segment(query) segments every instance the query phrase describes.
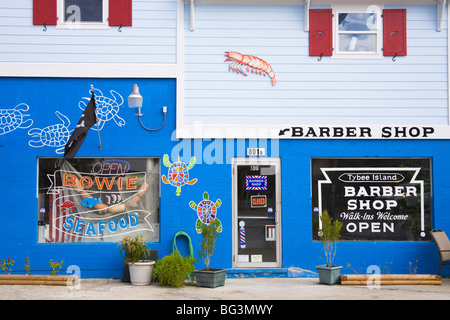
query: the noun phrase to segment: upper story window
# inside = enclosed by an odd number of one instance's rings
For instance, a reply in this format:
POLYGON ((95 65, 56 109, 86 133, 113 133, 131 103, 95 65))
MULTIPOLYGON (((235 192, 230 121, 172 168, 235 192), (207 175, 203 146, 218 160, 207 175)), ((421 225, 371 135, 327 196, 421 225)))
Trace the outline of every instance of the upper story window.
POLYGON ((74 29, 106 29, 110 26, 132 26, 132 0, 33 0, 33 25, 56 26, 59 28, 74 29))
POLYGON ((366 6, 354 5, 343 5, 339 6, 334 6, 330 9, 309 9, 309 56, 331 56, 337 58, 363 58, 367 59, 376 58, 381 58, 384 56, 407 56, 407 14, 406 9, 385 9, 381 6, 375 5, 366 6))
POLYGON ((58 0, 58 27, 67 28, 84 28, 88 29, 103 28, 108 28, 108 7, 109 1, 105 0, 58 0))
POLYGON ((359 56, 366 57, 382 57, 382 27, 381 8, 378 6, 370 6, 363 9, 353 8, 334 8, 334 34, 335 42, 334 51, 334 56, 339 57, 355 57, 359 56))

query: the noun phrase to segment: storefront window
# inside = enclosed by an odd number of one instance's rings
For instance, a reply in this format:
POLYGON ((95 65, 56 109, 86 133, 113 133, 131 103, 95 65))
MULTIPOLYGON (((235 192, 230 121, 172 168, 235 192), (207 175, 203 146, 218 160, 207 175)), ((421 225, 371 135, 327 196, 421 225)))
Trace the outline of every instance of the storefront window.
POLYGON ((38 158, 38 242, 44 243, 99 242, 115 242, 130 234, 142 234, 146 241, 159 242, 159 204, 160 186, 159 182, 160 164, 160 158, 79 158, 68 160, 60 158, 38 158))
POLYGON ((319 240, 318 234, 321 228, 320 217, 324 210, 328 211, 331 217, 342 222, 342 240, 385 240, 412 241, 429 240, 432 220, 431 213, 432 186, 431 179, 431 158, 312 158, 311 163, 312 172, 313 240, 319 240))

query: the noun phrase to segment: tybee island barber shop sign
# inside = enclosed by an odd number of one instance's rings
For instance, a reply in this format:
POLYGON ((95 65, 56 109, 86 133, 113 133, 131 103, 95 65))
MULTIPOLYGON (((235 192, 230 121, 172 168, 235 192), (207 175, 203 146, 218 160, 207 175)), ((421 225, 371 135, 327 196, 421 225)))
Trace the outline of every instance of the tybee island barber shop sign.
POLYGON ((342 240, 419 240, 428 239, 428 234, 431 227, 431 166, 429 158, 313 158, 312 163, 313 227, 313 238, 318 240, 318 233, 321 227, 320 215, 327 209, 330 215, 343 223, 342 234, 342 240))

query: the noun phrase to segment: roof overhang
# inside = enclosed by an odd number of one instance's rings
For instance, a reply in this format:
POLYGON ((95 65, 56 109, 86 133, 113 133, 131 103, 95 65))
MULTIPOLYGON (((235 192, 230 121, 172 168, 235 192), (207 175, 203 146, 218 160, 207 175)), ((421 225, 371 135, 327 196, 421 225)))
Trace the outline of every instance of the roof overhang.
POLYGON ((195 4, 220 4, 245 5, 243 4, 264 5, 268 4, 277 5, 305 5, 305 31, 309 31, 309 10, 311 5, 351 4, 357 4, 362 5, 366 4, 370 5, 374 4, 385 5, 401 5, 420 4, 437 5, 437 31, 442 31, 442 23, 443 13, 447 0, 181 0, 190 5, 190 29, 192 32, 195 28, 195 20, 194 16, 195 10, 195 4))
MULTIPOLYGON (((405 4, 435 4, 441 2, 440 0, 310 0, 311 5, 341 4, 405 4)), ((259 4, 264 5, 264 4, 283 5, 303 5, 305 2, 305 0, 192 0, 181 0, 185 2, 183 3, 190 4, 192 1, 196 4, 255 4, 255 5, 259 4)))

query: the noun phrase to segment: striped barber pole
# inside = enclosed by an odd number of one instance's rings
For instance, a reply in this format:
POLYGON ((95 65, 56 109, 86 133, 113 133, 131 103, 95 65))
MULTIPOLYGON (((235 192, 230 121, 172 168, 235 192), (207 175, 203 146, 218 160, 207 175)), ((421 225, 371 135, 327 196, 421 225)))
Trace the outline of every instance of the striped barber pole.
POLYGON ((241 249, 245 249, 246 247, 245 230, 245 223, 244 221, 240 221, 239 223, 240 229, 239 228, 240 238, 240 247, 241 249))

